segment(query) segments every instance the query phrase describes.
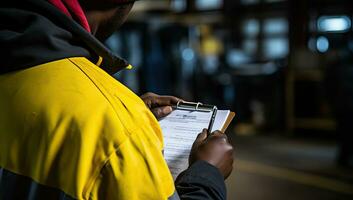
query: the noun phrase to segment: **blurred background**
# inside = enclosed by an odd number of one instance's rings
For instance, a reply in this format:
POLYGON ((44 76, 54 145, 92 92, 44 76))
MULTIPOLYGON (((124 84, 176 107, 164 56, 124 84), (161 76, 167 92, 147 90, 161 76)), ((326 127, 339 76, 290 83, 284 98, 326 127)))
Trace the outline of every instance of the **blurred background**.
POLYGON ((125 58, 135 67, 131 70, 127 70, 114 75, 139 95, 148 91, 163 95, 174 95, 187 100, 217 105, 221 109, 229 109, 236 112, 236 118, 227 132, 235 146, 236 152, 235 171, 227 181, 229 199, 261 200, 268 199, 330 199, 334 200, 353 199, 353 34, 352 20, 353 14, 353 6, 351 0, 143 0, 136 3, 127 23, 106 42, 113 51, 125 58))

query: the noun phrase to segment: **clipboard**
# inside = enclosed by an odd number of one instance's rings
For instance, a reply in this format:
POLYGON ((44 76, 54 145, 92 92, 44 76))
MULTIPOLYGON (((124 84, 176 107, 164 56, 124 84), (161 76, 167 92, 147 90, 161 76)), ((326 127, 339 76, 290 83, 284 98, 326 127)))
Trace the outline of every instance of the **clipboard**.
POLYGON ((176 176, 188 167, 188 160, 191 148, 197 136, 203 129, 208 127, 208 137, 214 130, 219 130, 224 133, 228 126, 231 122, 235 114, 229 110, 219 110, 216 106, 200 103, 180 101, 173 107, 173 111, 167 116, 159 120, 163 135, 164 143, 164 156, 171 172, 175 180, 176 176))
MULTIPOLYGON (((217 114, 218 109, 217 106, 214 105, 204 104, 200 102, 195 102, 179 101, 176 106, 172 107, 175 109, 191 111, 206 112, 212 112, 212 114, 208 128, 208 134, 210 134, 212 130, 217 114)), ((230 112, 224 124, 220 130, 221 132, 225 132, 225 131, 228 127, 235 116, 235 114, 234 112, 230 112)))

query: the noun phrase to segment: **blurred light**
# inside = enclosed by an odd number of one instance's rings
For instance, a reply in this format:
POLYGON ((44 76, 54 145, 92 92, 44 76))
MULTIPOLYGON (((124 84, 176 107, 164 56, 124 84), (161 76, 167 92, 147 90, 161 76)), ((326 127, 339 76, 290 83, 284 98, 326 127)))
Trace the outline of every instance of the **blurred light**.
POLYGON ((272 63, 268 63, 264 64, 262 70, 264 74, 272 74, 276 72, 277 70, 277 68, 275 64, 271 62, 272 63))
POLYGON ((264 20, 264 33, 267 34, 276 34, 287 33, 289 28, 288 27, 288 23, 287 19, 283 18, 270 18, 272 19, 268 19, 264 20))
POLYGON ((345 16, 323 16, 318 19, 317 24, 318 30, 322 32, 344 32, 349 30, 351 26, 351 21, 349 17, 345 16))
POLYGON ((321 36, 317 39, 316 43, 316 47, 318 51, 322 53, 326 52, 329 48, 329 42, 327 38, 323 36, 321 36))
POLYGON ((214 74, 217 70, 219 65, 219 61, 218 57, 213 55, 208 55, 210 56, 207 56, 202 59, 203 69, 206 74, 214 74))
POLYGON ((246 55, 243 51, 236 49, 232 49, 227 53, 227 57, 226 57, 228 65, 234 68, 237 68, 241 64, 247 63, 251 61, 250 57, 246 55))
POLYGON ((186 0, 172 0, 171 2, 171 6, 172 10, 177 12, 181 12, 186 10, 187 6, 186 0))
POLYGON ((204 10, 217 9, 221 8, 223 3, 222 2, 221 0, 196 0, 195 5, 196 9, 200 10, 204 10))
POLYGON ((193 60, 195 55, 194 56, 194 52, 193 49, 189 48, 187 48, 183 50, 182 53, 182 58, 187 61, 189 61, 193 60))
POLYGON ((247 19, 249 20, 245 20, 243 24, 243 34, 248 37, 255 36, 259 34, 260 27, 259 22, 258 20, 254 19, 247 19))
POLYGON ((289 52, 289 48, 288 39, 286 38, 269 38, 271 39, 266 39, 264 42, 264 50, 263 52, 265 57, 268 58, 281 58, 285 57, 288 53, 289 52))

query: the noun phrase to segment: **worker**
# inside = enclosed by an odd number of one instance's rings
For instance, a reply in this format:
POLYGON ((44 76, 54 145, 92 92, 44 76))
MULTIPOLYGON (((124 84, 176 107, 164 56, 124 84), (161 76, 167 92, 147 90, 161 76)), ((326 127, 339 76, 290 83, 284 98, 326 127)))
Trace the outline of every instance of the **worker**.
POLYGON ((224 181, 232 172, 233 150, 225 135, 217 130, 207 137, 207 130, 203 130, 196 139, 190 154, 189 167, 174 181, 163 156, 163 136, 157 119, 170 113, 171 106, 181 99, 170 96, 159 96, 150 92, 140 97, 109 75, 130 67, 129 63, 115 55, 101 43, 124 22, 135 1, 128 0, 5 0, 0 2, 0 53, 1 57, 0 76, 0 199, 126 199, 130 200, 161 199, 226 199, 226 190, 224 181))

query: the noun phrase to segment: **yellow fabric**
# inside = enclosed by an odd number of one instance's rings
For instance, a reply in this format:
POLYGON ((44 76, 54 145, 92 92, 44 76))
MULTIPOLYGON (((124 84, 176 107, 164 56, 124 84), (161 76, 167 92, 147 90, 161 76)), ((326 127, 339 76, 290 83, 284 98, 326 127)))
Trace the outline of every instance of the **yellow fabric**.
POLYGON ((174 193, 174 187, 173 180, 161 152, 163 148, 163 140, 160 128, 157 121, 138 96, 110 76, 85 58, 69 58, 52 62, 0 76, 0 166, 13 172, 30 177, 41 184, 56 187, 75 198, 82 199, 166 199, 174 193))
POLYGON ((100 56, 99 55, 98 60, 96 64, 98 66, 100 66, 102 64, 103 60, 104 59, 100 56))

